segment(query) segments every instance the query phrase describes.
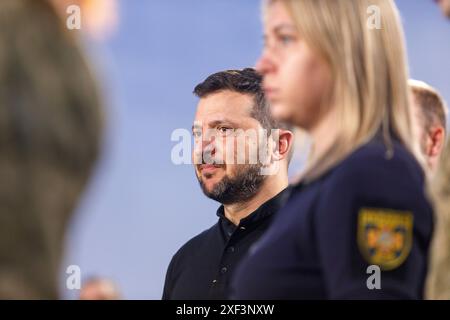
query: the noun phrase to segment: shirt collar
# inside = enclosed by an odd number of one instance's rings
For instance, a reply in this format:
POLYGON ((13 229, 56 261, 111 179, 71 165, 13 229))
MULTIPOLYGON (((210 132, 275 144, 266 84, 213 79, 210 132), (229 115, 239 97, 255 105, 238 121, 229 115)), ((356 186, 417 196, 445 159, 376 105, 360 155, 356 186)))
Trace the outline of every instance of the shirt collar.
MULTIPOLYGON (((257 209, 246 217, 240 220, 239 228, 247 228, 258 223, 268 217, 276 213, 284 204, 287 200, 291 191, 289 187, 279 193, 274 197, 270 199, 264 203, 257 209)), ((232 229, 237 227, 233 223, 226 218, 224 211, 224 207, 222 204, 218 209, 216 214, 220 219, 228 228, 232 229)))

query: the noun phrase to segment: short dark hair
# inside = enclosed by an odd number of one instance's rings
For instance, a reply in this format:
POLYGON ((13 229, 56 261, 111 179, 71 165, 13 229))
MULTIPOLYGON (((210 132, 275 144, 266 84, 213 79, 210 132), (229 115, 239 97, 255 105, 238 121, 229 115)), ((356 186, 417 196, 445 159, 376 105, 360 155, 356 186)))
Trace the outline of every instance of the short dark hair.
POLYGON ((270 129, 277 129, 281 128, 290 130, 289 127, 276 121, 271 115, 269 103, 266 100, 262 86, 262 76, 256 72, 253 68, 246 68, 242 70, 228 70, 215 73, 209 76, 202 82, 196 86, 193 93, 199 98, 203 98, 211 94, 226 90, 239 93, 253 95, 255 104, 251 116, 260 122, 261 126, 270 133, 270 129))

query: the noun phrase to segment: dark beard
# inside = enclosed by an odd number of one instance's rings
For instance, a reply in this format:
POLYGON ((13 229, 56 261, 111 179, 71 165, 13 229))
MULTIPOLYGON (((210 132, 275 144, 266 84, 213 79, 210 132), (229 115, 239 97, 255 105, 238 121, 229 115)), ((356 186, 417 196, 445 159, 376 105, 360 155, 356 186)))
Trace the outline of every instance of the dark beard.
POLYGON ((261 165, 246 165, 245 167, 238 171, 234 177, 225 176, 222 180, 215 185, 211 191, 207 191, 200 175, 198 178, 201 188, 206 196, 222 204, 231 204, 244 202, 254 197, 260 189, 261 186, 265 180, 266 176, 260 174, 261 165))

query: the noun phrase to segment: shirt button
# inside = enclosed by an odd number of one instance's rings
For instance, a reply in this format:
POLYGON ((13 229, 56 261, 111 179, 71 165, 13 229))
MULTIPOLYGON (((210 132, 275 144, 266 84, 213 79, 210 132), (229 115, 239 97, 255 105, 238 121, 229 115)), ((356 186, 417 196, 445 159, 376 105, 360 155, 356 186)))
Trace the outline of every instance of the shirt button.
POLYGON ((241 230, 245 230, 246 228, 242 226, 243 227, 240 227, 241 230))
POLYGON ((235 248, 232 246, 231 245, 228 249, 228 252, 232 253, 235 252, 235 248))
POLYGON ((228 271, 226 267, 224 267, 221 269, 221 273, 224 274, 228 271))
POLYGON ((212 282, 213 284, 217 283, 217 280, 215 278, 212 282))

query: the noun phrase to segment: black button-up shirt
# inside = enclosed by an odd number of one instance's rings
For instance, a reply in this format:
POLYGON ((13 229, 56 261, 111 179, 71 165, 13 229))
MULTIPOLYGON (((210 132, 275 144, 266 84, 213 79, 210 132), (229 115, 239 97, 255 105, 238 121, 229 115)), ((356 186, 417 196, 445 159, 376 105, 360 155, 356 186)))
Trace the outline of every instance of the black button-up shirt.
POLYGON ((247 217, 241 220, 238 226, 235 225, 225 217, 223 205, 217 211, 219 220, 214 226, 198 235, 186 243, 173 257, 167 271, 163 295, 163 299, 186 300, 200 300, 223 299, 229 298, 229 284, 234 271, 237 265, 246 254, 251 246, 258 240, 268 227, 274 215, 282 206, 288 195, 288 191, 284 190, 276 196, 265 203, 247 217))

